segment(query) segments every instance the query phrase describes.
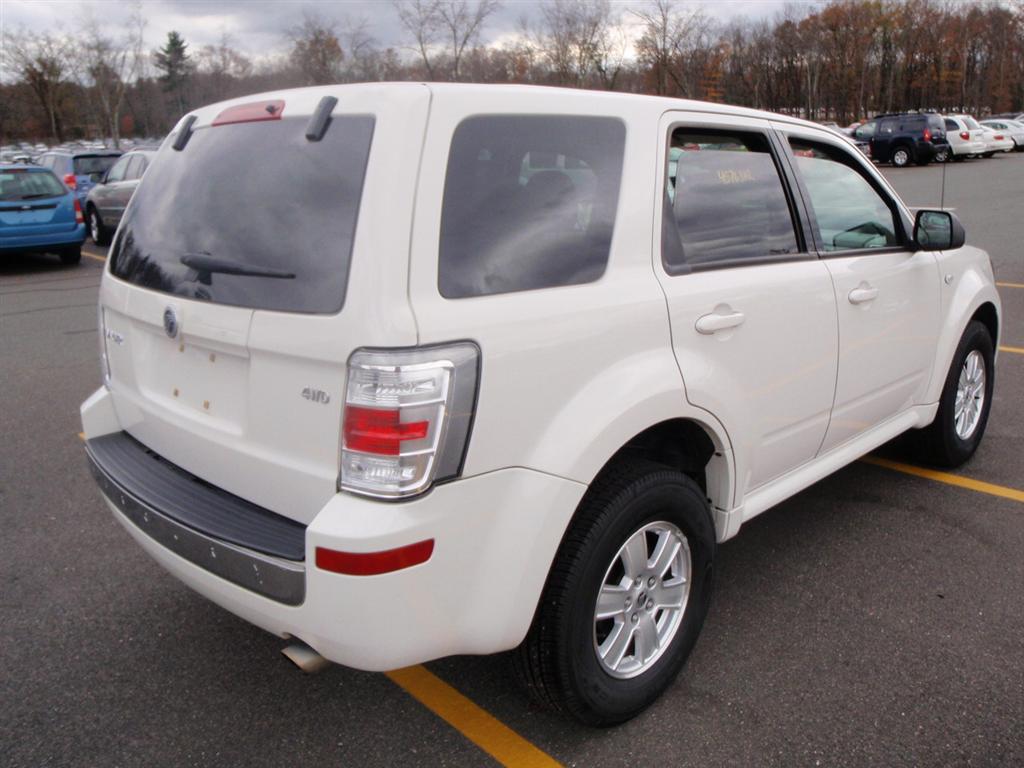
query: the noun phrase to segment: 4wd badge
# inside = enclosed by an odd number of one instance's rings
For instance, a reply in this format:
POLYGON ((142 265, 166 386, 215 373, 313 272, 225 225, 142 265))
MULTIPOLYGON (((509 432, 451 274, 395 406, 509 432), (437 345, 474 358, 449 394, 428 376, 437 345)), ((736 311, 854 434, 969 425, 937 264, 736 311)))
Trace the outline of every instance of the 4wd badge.
POLYGON ((302 390, 302 397, 312 402, 326 404, 330 402, 330 398, 329 394, 322 390, 307 387, 302 390))

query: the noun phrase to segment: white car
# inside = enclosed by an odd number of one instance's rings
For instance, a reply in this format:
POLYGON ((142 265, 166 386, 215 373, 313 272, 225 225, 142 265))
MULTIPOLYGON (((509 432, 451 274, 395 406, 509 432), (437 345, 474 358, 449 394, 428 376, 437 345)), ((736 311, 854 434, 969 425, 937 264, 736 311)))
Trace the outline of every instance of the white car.
POLYGON ((588 724, 611 724, 638 714, 672 682, 697 640, 711 597, 717 547, 761 513, 905 431, 915 430, 930 462, 955 467, 972 455, 984 433, 993 391, 1001 308, 987 253, 968 245, 953 213, 908 210, 881 174, 843 137, 814 123, 747 109, 675 99, 519 86, 371 84, 280 91, 198 109, 181 120, 149 168, 118 227, 99 293, 103 384, 80 409, 90 464, 112 513, 142 547, 175 576, 228 610, 299 646, 305 657, 382 671, 450 655, 518 650, 516 663, 536 696, 588 724))
POLYGON ((989 151, 984 135, 984 130, 972 117, 959 115, 945 115, 944 119, 946 127, 946 137, 950 147, 952 160, 959 161, 969 157, 981 157, 989 151))
POLYGON ((983 132, 987 150, 984 156, 990 157, 999 152, 1012 152, 1014 149, 1014 141, 1002 131, 982 125, 983 132))
POLYGON ((994 130, 1013 142, 1013 148, 1017 151, 1024 151, 1024 124, 1016 121, 1005 119, 991 119, 981 121, 981 126, 994 130))

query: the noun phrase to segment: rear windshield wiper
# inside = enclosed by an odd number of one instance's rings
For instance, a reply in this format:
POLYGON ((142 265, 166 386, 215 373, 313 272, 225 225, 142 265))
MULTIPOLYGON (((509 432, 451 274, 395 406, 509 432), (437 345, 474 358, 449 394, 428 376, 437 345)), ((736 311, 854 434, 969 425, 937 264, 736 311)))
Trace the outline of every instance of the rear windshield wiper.
POLYGON ((204 253, 183 254, 179 259, 181 263, 190 268, 196 270, 198 282, 208 285, 211 283, 211 274, 216 273, 242 276, 284 279, 294 279, 297 274, 286 271, 249 265, 239 262, 217 258, 204 253))
POLYGON ((59 197, 63 193, 42 192, 44 193, 35 193, 21 196, 20 198, 13 198, 24 200, 34 199, 50 197, 59 197))

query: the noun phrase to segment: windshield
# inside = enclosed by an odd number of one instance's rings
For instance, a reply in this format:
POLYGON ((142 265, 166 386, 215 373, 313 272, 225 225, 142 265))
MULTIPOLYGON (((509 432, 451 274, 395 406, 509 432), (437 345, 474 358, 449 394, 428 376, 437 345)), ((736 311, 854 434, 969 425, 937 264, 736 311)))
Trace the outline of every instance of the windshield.
POLYGON ((74 158, 73 163, 75 174, 81 176, 96 176, 95 180, 97 180, 119 159, 119 155, 108 155, 106 156, 78 156, 74 158))
POLYGON ((198 128, 180 152, 168 145, 156 157, 138 189, 119 232, 112 258, 112 274, 136 285, 185 297, 250 308, 309 313, 333 313, 342 309, 358 212, 374 124, 371 116, 335 116, 321 142, 305 139, 306 117, 198 128))
POLYGON ((42 170, 8 169, 0 172, 0 201, 13 201, 63 196, 69 191, 50 171, 42 170))

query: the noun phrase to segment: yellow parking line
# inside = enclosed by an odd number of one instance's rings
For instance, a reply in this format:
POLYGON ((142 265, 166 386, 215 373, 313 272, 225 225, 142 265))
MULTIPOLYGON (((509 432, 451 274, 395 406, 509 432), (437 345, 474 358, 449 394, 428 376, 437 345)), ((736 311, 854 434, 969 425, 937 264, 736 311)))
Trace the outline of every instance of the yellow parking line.
POLYGON ((562 765, 422 666, 418 665, 386 673, 391 680, 501 764, 508 767, 551 768, 562 765))
POLYGON ((1013 353, 1018 354, 1024 354, 1024 348, 1019 347, 1001 346, 999 348, 1000 351, 1013 353))
POLYGON ((107 260, 106 257, 93 254, 85 252, 81 254, 86 257, 97 261, 104 262, 107 260))
POLYGON ((1024 284, 1018 283, 1002 282, 998 282, 995 284, 999 287, 1004 287, 1024 289, 1024 284))
POLYGON ((866 456, 861 459, 867 463, 915 476, 920 477, 1019 502, 1024 503, 1024 491, 963 477, 945 472, 928 469, 893 461, 875 456, 866 456))

